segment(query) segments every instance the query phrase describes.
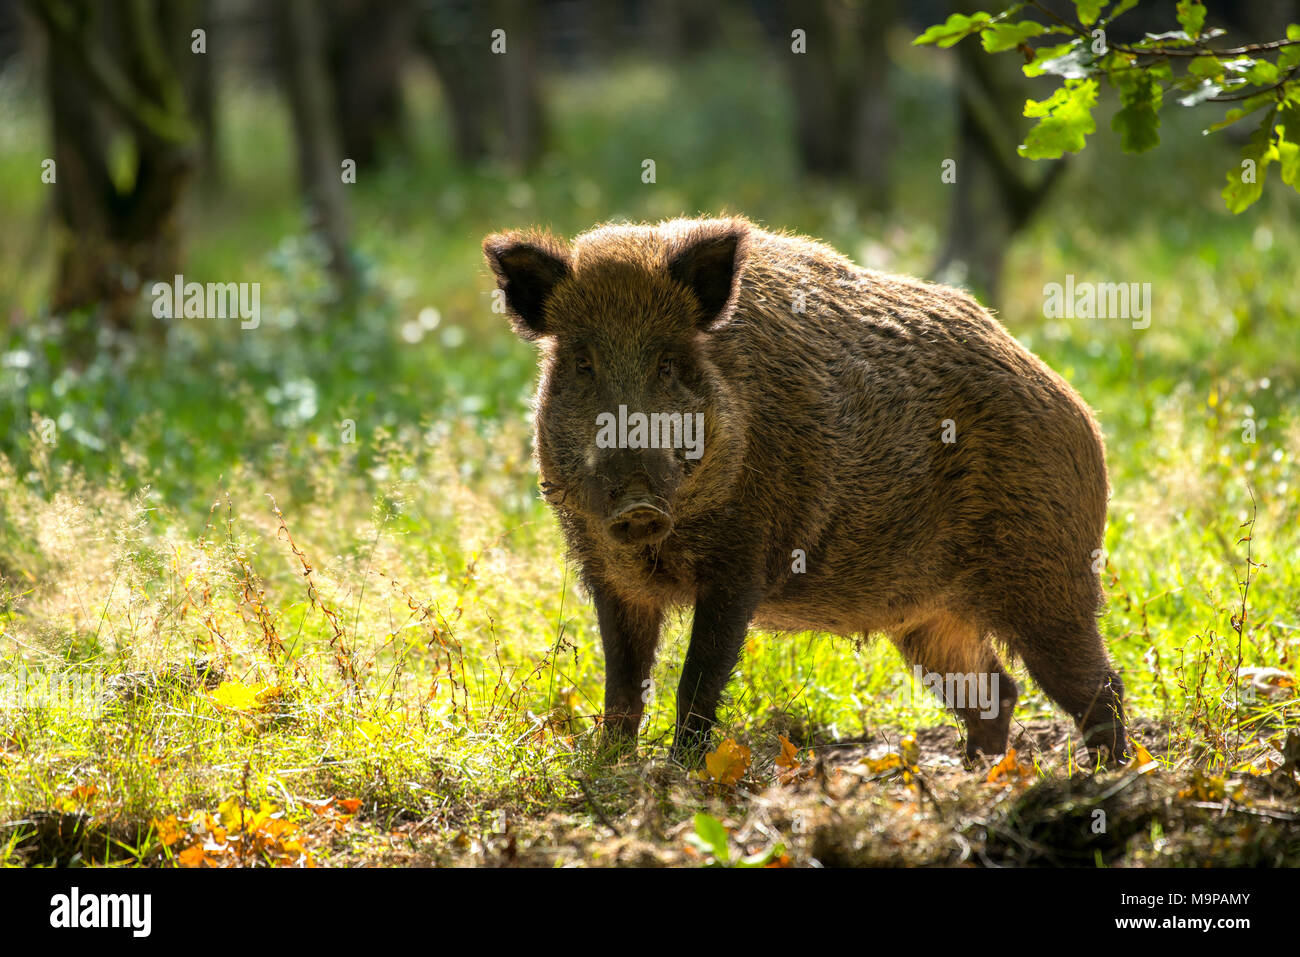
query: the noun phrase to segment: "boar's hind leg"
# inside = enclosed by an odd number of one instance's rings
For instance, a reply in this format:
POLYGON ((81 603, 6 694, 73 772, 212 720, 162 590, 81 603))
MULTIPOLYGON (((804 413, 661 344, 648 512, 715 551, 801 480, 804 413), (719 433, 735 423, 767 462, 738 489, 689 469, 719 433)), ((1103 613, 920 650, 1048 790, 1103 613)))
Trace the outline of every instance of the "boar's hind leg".
POLYGON ((605 698, 603 726, 605 737, 612 742, 634 741, 642 719, 647 688, 663 621, 662 608, 638 606, 625 602, 604 585, 594 585, 591 589, 595 603, 605 659, 605 698))
POLYGON ((691 637, 678 688, 676 727, 672 756, 678 762, 690 765, 697 764, 706 749, 720 699, 738 661, 749 623, 758 605, 757 590, 714 586, 701 589, 696 600, 691 637))
POLYGON ((989 642, 976 627, 952 615, 943 613, 893 636, 893 641, 911 666, 920 666, 925 673, 925 684, 939 693, 948 707, 962 719, 966 728, 966 757, 973 762, 978 754, 993 755, 1006 751, 1011 720, 1018 695, 1016 683, 1006 672, 989 642))
POLYGON ((1123 688, 1122 681, 1111 665, 1095 620, 1089 615, 1081 621, 1057 620, 1028 629, 1022 626, 1016 630, 1020 636, 1016 649, 1034 681, 1075 720, 1094 759, 1112 765, 1127 758, 1125 718, 1122 704, 1123 688))

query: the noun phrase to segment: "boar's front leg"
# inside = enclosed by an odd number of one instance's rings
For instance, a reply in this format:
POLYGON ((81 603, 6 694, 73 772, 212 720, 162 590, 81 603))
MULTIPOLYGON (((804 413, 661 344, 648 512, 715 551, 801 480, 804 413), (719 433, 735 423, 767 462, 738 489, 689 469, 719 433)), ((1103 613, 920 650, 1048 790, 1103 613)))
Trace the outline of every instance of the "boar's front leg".
POLYGON ((625 601, 604 584, 596 584, 592 589, 605 658, 605 695, 603 728, 606 741, 619 744, 634 743, 643 714, 647 688, 663 621, 663 610, 657 607, 635 605, 625 601))
POLYGON ((759 604, 759 589, 732 582, 702 587, 697 595, 691 637, 678 689, 676 727, 672 758, 684 764, 697 764, 707 747, 722 693, 738 661, 748 626, 759 604))

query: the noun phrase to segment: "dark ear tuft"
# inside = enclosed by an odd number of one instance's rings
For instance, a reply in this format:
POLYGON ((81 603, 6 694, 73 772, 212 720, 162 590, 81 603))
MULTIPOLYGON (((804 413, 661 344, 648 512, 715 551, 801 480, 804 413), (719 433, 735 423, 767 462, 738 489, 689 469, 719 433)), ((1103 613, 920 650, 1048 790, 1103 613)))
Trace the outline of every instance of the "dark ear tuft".
POLYGON ((498 286, 504 293, 516 332, 523 338, 531 340, 549 334, 544 322, 544 307, 556 284, 571 274, 570 251, 562 241, 546 234, 512 232, 489 235, 484 242, 484 253, 497 279, 498 286))
POLYGON ((726 319, 734 305, 740 274, 747 251, 747 227, 742 221, 727 220, 703 225, 674 243, 668 254, 667 265, 669 274, 688 288, 698 300, 701 308, 698 323, 701 330, 726 319))

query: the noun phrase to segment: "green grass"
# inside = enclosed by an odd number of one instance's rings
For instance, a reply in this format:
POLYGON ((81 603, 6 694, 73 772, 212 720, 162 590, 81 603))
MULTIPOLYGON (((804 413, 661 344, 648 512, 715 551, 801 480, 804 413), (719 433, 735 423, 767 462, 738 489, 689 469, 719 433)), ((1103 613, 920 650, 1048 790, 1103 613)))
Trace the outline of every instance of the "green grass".
MULTIPOLYGON (((0 653, 8 663, 146 682, 146 695, 108 698, 100 713, 40 707, 0 711, 0 854, 13 862, 171 862, 180 845, 160 842, 156 820, 269 801, 300 825, 320 862, 489 861, 518 853, 531 862, 689 861, 675 827, 704 805, 739 828, 754 807, 741 792, 696 781, 663 763, 690 614, 669 620, 640 758, 612 765, 594 744, 603 673, 594 616, 535 490, 526 419, 535 359, 492 310, 478 243, 489 230, 537 222, 571 234, 600 220, 728 210, 820 237, 871 266, 925 275, 939 250, 949 199, 937 170, 952 149, 950 107, 929 55, 907 51, 900 69, 896 207, 886 216, 862 211, 851 189, 802 182, 789 143, 784 79, 755 56, 708 57, 680 73, 635 60, 600 75, 553 80, 552 146, 535 174, 456 168, 434 88, 412 84, 413 155, 361 178, 351 195, 368 292, 352 315, 331 310, 319 257, 301 232, 283 113, 265 90, 237 88, 224 102, 226 193, 199 197, 192 211, 187 278, 262 282, 263 328, 196 322, 170 325, 165 351, 95 339, 92 317, 49 318, 42 310, 51 266, 37 168, 47 149, 40 118, 11 79, 0 157, 4 314, 11 318, 0 356, 0 653), (219 661, 225 680, 274 689, 245 713, 219 704, 185 661, 219 661), (356 817, 316 815, 310 801, 358 798, 356 817), (658 183, 640 183, 645 157, 657 160, 658 183), (57 423, 57 444, 40 441, 45 419, 57 423), (617 849, 592 834, 620 830, 617 849), (342 441, 344 419, 355 423, 356 442, 342 441)), ((1224 788, 1249 804, 1256 772, 1298 723, 1294 692, 1238 708, 1231 693, 1236 662, 1295 671, 1300 649, 1300 433, 1296 373, 1300 355, 1297 197, 1270 188, 1258 208, 1232 218, 1216 194, 1235 153, 1188 117, 1170 123, 1157 153, 1122 157, 1104 122, 1048 209, 1011 250, 999 315, 1012 331, 1068 379, 1097 410, 1106 433, 1113 491, 1107 540, 1108 642, 1124 676, 1141 739, 1177 786, 1224 788), (1117 320, 1053 322, 1042 319, 1042 286, 1071 272, 1081 280, 1152 282, 1155 313, 1146 331, 1117 320), (1236 630, 1254 494, 1248 615, 1236 630), (1242 441, 1243 418, 1255 420, 1257 441, 1242 441)), ((752 633, 721 727, 754 750, 747 790, 773 785, 779 734, 805 749, 953 724, 938 706, 904 699, 901 662, 887 643, 752 633)), ((881 833, 894 799, 927 808, 922 795, 890 777, 852 819, 881 833)), ((821 846, 792 823, 819 801, 794 785, 783 842, 797 863, 821 846)), ((965 808, 987 799, 980 777, 930 768, 932 786, 965 808)), ((1063 752, 1034 755, 1041 787, 1077 780, 1063 752)), ((1031 684, 1017 712, 1018 727, 1061 717, 1031 684)), ((1129 863, 1170 860, 1154 833, 1116 854, 1129 863)), ((1250 860, 1242 837, 1228 862, 1250 860)))

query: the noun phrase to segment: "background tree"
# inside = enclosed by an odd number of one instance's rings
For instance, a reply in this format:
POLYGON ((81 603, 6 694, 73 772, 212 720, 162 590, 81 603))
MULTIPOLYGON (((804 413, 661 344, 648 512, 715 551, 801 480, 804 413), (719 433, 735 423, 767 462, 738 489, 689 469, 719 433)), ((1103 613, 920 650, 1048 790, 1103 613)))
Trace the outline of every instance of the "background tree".
POLYGON ((310 0, 284 0, 276 5, 278 41, 284 80, 293 120, 299 181, 308 207, 311 226, 325 244, 330 270, 346 294, 355 287, 356 273, 350 251, 350 227, 342 177, 344 157, 338 134, 332 84, 328 80, 324 29, 310 0))
POLYGON ((102 304, 109 324, 124 326, 144 280, 174 275, 180 262, 182 240, 178 213, 196 167, 198 135, 186 96, 185 77, 191 26, 195 22, 194 3, 139 0, 29 0, 28 5, 43 27, 48 44, 46 72, 56 176, 54 185, 57 228, 57 273, 51 307, 56 311, 102 304), (118 131, 130 137, 132 161, 126 177, 116 177, 109 163, 109 131, 118 131))
POLYGON ((490 156, 506 160, 519 170, 527 168, 539 157, 546 134, 540 87, 539 21, 535 5, 524 0, 427 0, 419 12, 416 41, 432 63, 447 102, 455 152, 462 163, 474 163, 490 156), (496 29, 505 33, 494 37, 496 29))
POLYGON ((200 160, 200 178, 202 185, 210 190, 216 190, 222 183, 219 136, 217 86, 217 54, 220 44, 215 0, 196 0, 194 28, 203 28, 205 53, 181 58, 187 91, 187 99, 191 103, 194 120, 198 128, 200 160))
POLYGON ((782 0, 772 18, 764 20, 771 43, 787 69, 795 113, 795 140, 802 169, 813 175, 855 181, 871 205, 883 208, 888 203, 894 122, 889 93, 889 58, 886 40, 898 14, 894 0, 816 0, 810 3, 782 0), (792 50, 794 30, 801 30, 806 52, 797 53, 792 50))
POLYGON ((366 167, 374 164, 383 145, 399 144, 404 140, 402 82, 417 12, 414 0, 387 0, 378 4, 360 0, 332 0, 316 13, 325 33, 327 75, 332 89, 340 145, 345 156, 366 167))

